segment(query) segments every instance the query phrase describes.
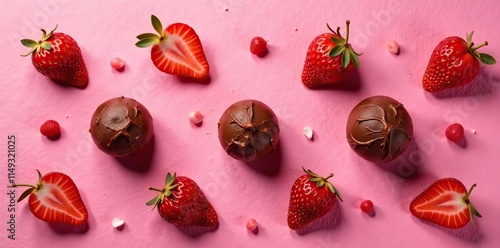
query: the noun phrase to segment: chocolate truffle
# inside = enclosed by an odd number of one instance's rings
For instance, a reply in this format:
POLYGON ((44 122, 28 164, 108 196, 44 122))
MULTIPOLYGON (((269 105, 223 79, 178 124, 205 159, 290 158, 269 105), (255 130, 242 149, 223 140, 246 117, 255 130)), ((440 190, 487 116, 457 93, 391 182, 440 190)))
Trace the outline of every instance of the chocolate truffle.
POLYGON ((220 143, 227 153, 234 158, 248 162, 261 158, 271 153, 275 148, 278 143, 280 130, 277 117, 269 107, 260 101, 252 100, 244 100, 235 103, 225 110, 218 123, 218 131, 220 143))
POLYGON ((396 158, 404 152, 408 147, 412 139, 413 131, 412 121, 410 116, 402 104, 396 100, 386 96, 374 96, 366 99, 357 104, 351 112, 348 119, 346 130, 347 140, 352 149, 360 156, 365 159, 374 162, 387 162, 396 158))
POLYGON ((134 155, 147 145, 153 136, 153 122, 152 117, 148 110, 140 103, 133 99, 122 96, 108 100, 98 106, 92 117, 90 125, 90 132, 93 140, 97 147, 106 153, 115 157, 124 157, 134 155))

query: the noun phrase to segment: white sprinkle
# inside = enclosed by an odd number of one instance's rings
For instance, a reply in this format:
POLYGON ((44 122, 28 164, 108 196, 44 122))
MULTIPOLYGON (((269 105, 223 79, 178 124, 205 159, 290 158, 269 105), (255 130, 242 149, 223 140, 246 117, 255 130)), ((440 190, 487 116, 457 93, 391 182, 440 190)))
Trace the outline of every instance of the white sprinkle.
POLYGON ((399 53, 399 44, 395 41, 389 41, 391 42, 387 43, 387 48, 390 53, 397 54, 399 53))
POLYGON ((125 223, 124 220, 118 218, 114 218, 112 222, 112 226, 118 230, 122 230, 124 226, 125 223))
POLYGON ((472 129, 472 133, 475 134, 478 132, 474 129, 472 129))
POLYGON ((202 122, 203 118, 203 117, 200 112, 196 110, 196 111, 191 112, 188 118, 190 122, 196 125, 198 125, 202 122))
POLYGON ((303 132, 306 137, 310 140, 312 140, 313 136, 313 129, 312 131, 311 127, 307 126, 303 128, 303 132))

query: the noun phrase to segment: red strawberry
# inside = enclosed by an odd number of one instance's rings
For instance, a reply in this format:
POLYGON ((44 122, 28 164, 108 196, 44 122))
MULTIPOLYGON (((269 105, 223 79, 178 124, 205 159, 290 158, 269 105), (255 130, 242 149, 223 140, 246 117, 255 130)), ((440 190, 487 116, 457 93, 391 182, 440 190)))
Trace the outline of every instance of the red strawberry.
POLYGON ((298 178, 293 184, 291 192, 288 213, 288 225, 291 229, 296 230, 301 229, 313 221, 327 214, 333 207, 336 201, 336 196, 342 201, 339 191, 335 189, 333 185, 330 182, 326 181, 334 175, 332 174, 325 178, 322 177, 309 170, 302 169, 307 173, 298 178))
POLYGON ((42 28, 42 39, 38 42, 28 39, 21 40, 21 44, 32 49, 28 54, 22 56, 32 55, 32 62, 37 71, 46 76, 52 79, 63 82, 78 88, 85 88, 88 84, 88 73, 82 57, 81 51, 76 41, 68 35, 63 33, 54 33, 57 27, 48 33, 42 28))
POLYGON ((414 199, 410 205, 410 210, 413 215, 417 217, 437 224, 449 228, 459 228, 465 226, 474 216, 481 217, 481 216, 470 201, 469 198, 472 191, 476 184, 473 184, 468 192, 465 187, 460 181, 454 178, 446 178, 438 180, 434 183, 414 199))
POLYGON ((141 34, 136 37, 140 40, 136 44, 137 47, 143 48, 152 46, 151 54, 151 58, 155 66, 160 70, 166 73, 175 75, 191 77, 197 79, 205 78, 209 72, 209 66, 204 53, 202 45, 198 36, 194 30, 188 25, 181 23, 176 23, 169 25, 164 31, 161 23, 157 17, 152 14, 151 18, 153 26, 158 34, 148 33, 141 34))
POLYGON ((13 187, 22 186, 31 187, 22 194, 18 200, 18 203, 28 196, 29 196, 29 206, 30 210, 37 218, 50 223, 63 223, 73 225, 78 225, 86 223, 88 219, 88 213, 77 188, 72 179, 68 176, 59 172, 52 172, 47 174, 42 177, 41 173, 37 170, 39 178, 37 185, 18 184, 14 184, 13 187))
POLYGON ((52 140, 58 139, 60 136, 60 127, 59 123, 53 120, 48 120, 41 125, 40 130, 41 134, 52 140))
POLYGON ((165 180, 165 186, 161 189, 150 188, 150 189, 161 193, 148 202, 147 205, 157 207, 160 216, 165 220, 179 226, 210 226, 218 224, 218 220, 217 213, 196 183, 188 177, 172 175, 168 173, 165 180))
POLYGON ((358 58, 361 54, 356 53, 348 42, 349 36, 349 20, 347 20, 346 38, 341 36, 339 26, 335 32, 327 25, 328 29, 333 33, 325 33, 316 37, 311 43, 308 49, 304 66, 302 73, 302 83, 309 88, 314 88, 321 85, 337 82, 345 78, 350 72, 359 67, 359 62, 358 58))
POLYGON ((467 41, 459 37, 448 37, 439 43, 434 50, 431 56, 426 70, 424 74, 422 83, 425 91, 432 92, 437 92, 446 89, 461 86, 469 83, 478 75, 480 67, 480 63, 490 65, 496 63, 496 60, 491 56, 487 54, 477 52, 478 49, 489 44, 487 42, 475 47, 472 39, 473 31, 467 37, 467 41))

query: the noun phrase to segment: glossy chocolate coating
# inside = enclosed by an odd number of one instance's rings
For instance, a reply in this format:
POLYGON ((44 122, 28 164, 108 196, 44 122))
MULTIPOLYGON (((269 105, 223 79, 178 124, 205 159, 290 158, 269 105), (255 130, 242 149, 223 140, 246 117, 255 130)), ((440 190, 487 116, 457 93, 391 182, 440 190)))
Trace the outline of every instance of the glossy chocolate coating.
POLYGON ((90 132, 93 140, 99 149, 110 155, 117 157, 122 157, 131 156, 135 154, 147 145, 153 136, 153 122, 152 117, 148 110, 141 104, 134 99, 123 97, 113 98, 99 105, 92 117, 90 125, 90 132))
POLYGON ((384 96, 373 96, 362 101, 354 107, 349 116, 346 129, 347 140, 353 150, 359 155, 365 159, 374 162, 387 162, 396 158, 404 152, 408 147, 412 139, 413 131, 412 121, 410 116, 402 104, 394 99, 384 96))
POLYGON ((277 117, 269 107, 260 101, 252 100, 244 100, 235 103, 225 110, 218 123, 218 131, 220 143, 227 153, 234 158, 249 162, 264 157, 273 151, 278 143, 279 139, 279 125, 277 117))

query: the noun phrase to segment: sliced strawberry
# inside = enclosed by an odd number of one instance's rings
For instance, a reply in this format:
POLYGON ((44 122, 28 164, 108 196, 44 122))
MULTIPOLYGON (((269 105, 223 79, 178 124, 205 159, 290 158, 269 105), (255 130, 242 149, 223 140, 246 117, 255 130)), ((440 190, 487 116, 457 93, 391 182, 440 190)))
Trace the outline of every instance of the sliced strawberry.
POLYGON ((21 195, 18 202, 29 196, 29 206, 30 210, 37 218, 50 223, 62 223, 74 225, 78 225, 86 223, 88 219, 88 213, 77 188, 72 179, 68 176, 59 172, 52 172, 47 174, 42 177, 41 173, 37 170, 39 178, 38 184, 34 185, 18 184, 14 184, 14 186, 26 186, 31 187, 21 195))
POLYGON ((152 23, 158 34, 147 33, 136 36, 139 40, 135 45, 142 48, 152 46, 151 54, 151 58, 155 66, 160 70, 166 73, 175 75, 191 77, 197 79, 205 78, 208 74, 209 70, 209 66, 205 56, 201 42, 194 29, 187 25, 182 23, 175 23, 170 25, 163 31, 162 24, 156 16, 152 15, 152 23))
POLYGON ((437 224, 449 228, 459 228, 465 226, 474 216, 481 217, 481 216, 470 201, 469 198, 472 191, 476 184, 473 184, 471 188, 467 191, 464 185, 458 180, 454 178, 445 178, 439 180, 434 183, 414 199, 410 205, 410 210, 413 215, 417 217, 437 224))

